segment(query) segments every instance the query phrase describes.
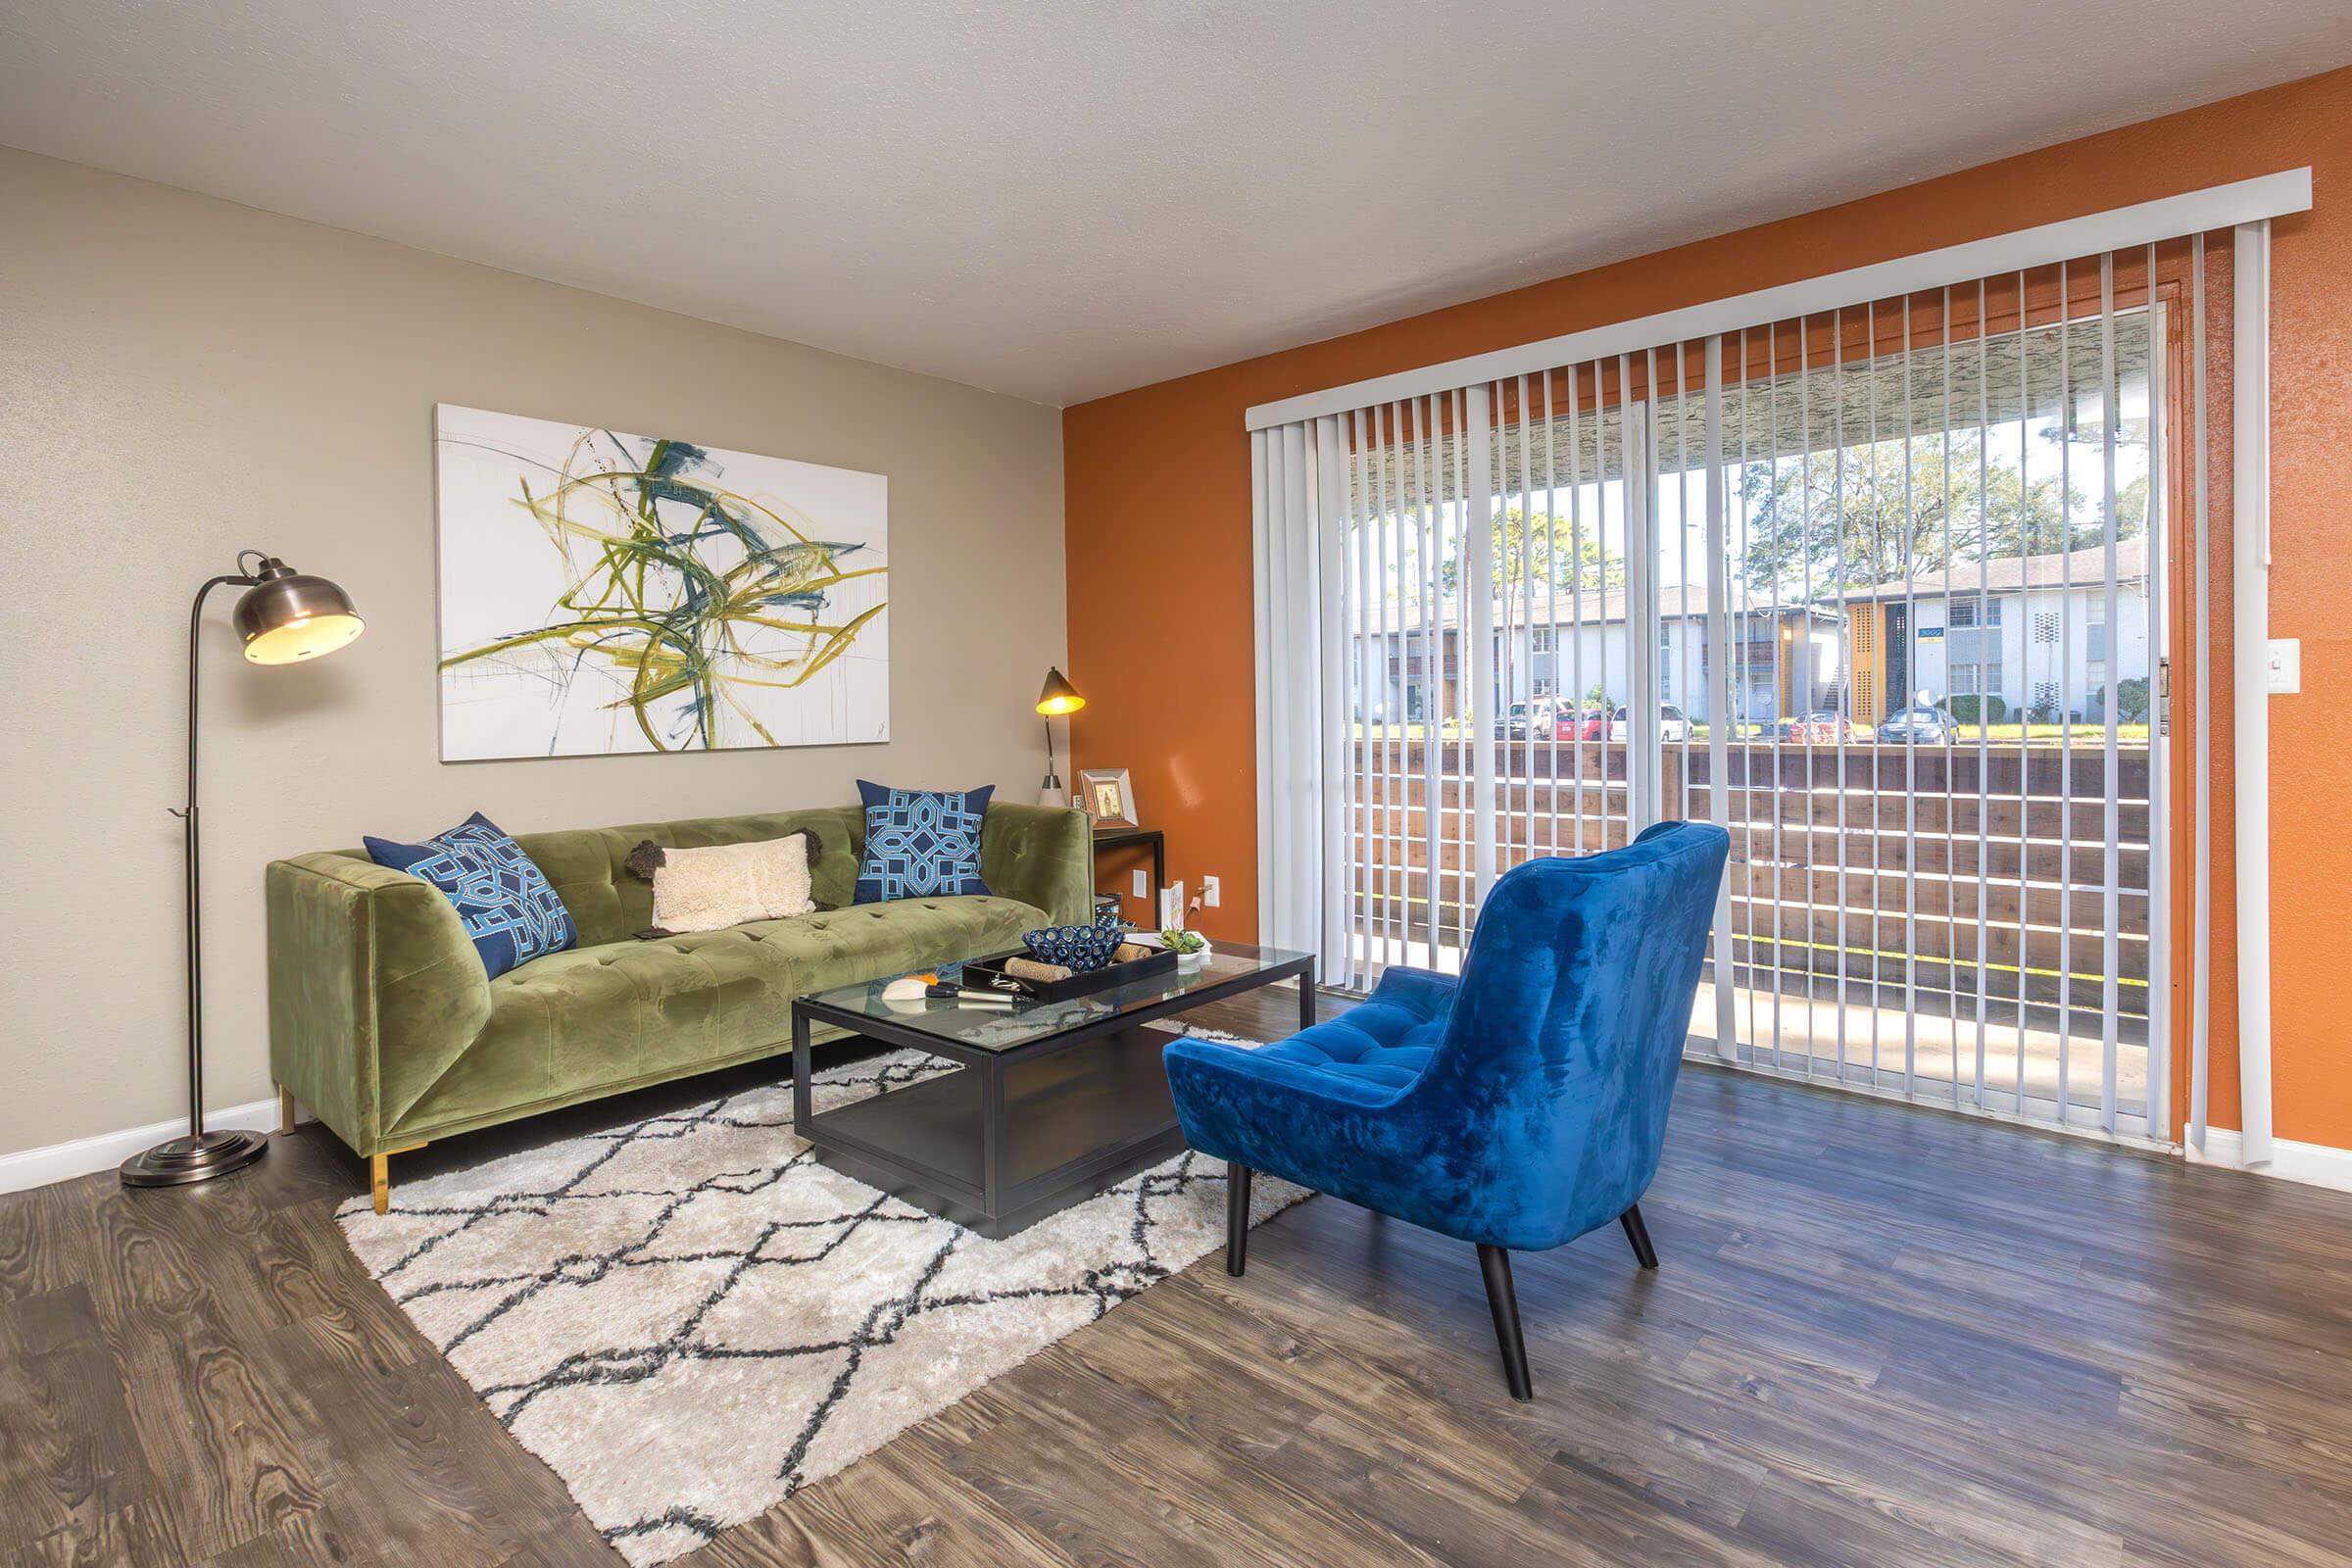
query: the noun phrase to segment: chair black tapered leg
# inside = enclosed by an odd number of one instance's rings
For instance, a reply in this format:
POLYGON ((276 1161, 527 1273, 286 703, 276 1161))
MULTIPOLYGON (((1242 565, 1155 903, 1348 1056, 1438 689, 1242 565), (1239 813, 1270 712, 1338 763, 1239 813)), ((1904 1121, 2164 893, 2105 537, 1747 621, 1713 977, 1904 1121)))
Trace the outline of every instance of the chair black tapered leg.
POLYGON ((1523 1401, 1532 1400, 1532 1387, 1507 1250, 1480 1243, 1478 1252, 1508 1389, 1513 1399, 1523 1401))
POLYGON ((1239 1277, 1245 1273, 1247 1243, 1249 1230, 1252 1172, 1250 1168, 1237 1164, 1228 1164, 1228 1179, 1226 1269, 1230 1276, 1239 1277))
POLYGON ((1659 1261, 1638 1205, 1634 1204, 1621 1214, 1620 1222, 1642 1269, 1653 1270, 1658 1269, 1659 1261))

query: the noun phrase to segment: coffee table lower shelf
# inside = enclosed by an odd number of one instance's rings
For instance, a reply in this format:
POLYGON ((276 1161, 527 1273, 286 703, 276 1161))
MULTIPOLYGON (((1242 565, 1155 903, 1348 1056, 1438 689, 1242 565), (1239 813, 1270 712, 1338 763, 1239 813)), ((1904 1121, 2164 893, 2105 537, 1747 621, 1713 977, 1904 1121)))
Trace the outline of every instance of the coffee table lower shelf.
POLYGON ((958 1070, 828 1110, 800 1116, 798 1130, 824 1165, 995 1240, 1004 1239, 1172 1155, 1185 1147, 1166 1083, 1161 1052, 1175 1033, 1135 1025, 1040 1057, 968 1059, 958 1070))

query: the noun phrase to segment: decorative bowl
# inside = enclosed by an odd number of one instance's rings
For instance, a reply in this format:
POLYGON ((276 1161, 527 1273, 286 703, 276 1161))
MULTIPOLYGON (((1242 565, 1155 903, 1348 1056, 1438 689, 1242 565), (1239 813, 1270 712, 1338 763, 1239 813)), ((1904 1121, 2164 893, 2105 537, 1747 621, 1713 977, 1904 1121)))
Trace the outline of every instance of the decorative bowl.
POLYGON ((1060 965, 1078 974, 1105 968, 1123 936, 1119 925, 1099 923, 1088 925, 1072 925, 1042 928, 1023 933, 1022 940, 1031 956, 1041 962, 1060 965))

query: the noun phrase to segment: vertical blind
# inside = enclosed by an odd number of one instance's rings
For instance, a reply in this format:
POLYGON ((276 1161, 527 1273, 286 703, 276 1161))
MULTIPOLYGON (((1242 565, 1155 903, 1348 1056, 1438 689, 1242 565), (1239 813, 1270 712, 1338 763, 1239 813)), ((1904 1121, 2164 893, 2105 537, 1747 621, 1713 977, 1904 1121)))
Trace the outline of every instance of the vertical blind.
MULTIPOLYGON (((2235 225, 2070 255, 1546 365, 1476 363, 1479 378, 1322 409, 1253 428, 1262 938, 1319 954, 1325 983, 1361 991, 1390 963, 1457 968, 1493 880, 1528 858, 1606 851, 1663 817, 1713 819, 1735 834, 1692 1045, 1744 1066, 2110 1133, 2170 1135, 2172 712, 2192 715, 2198 961, 2205 944, 2207 689, 2172 696, 2169 653, 2182 632, 2201 649, 2206 530, 2232 501, 2208 494, 2212 332, 2246 292, 2235 225), (2190 541, 2193 592, 2168 575, 2172 539, 2190 541)), ((2192 1017, 2191 1137, 2203 1134, 2203 986, 2192 1017)))

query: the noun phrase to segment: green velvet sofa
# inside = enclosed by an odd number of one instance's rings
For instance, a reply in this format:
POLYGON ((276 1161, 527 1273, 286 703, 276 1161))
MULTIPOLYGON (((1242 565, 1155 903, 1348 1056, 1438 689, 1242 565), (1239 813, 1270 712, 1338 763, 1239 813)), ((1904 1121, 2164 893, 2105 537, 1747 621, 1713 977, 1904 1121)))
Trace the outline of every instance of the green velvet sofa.
POLYGON ((388 1156, 445 1137, 791 1049, 790 1003, 816 991, 1018 947, 1023 930, 1089 918, 1093 889, 1091 830, 1080 811, 994 802, 983 819, 982 871, 992 895, 852 904, 864 832, 861 808, 850 807, 522 835, 516 841, 546 874, 578 927, 578 944, 489 980, 452 904, 430 884, 352 851, 301 855, 267 866, 271 1061, 286 1117, 302 1103, 370 1163, 376 1212, 388 1203, 388 1156), (809 828, 821 845, 811 889, 820 912, 695 935, 637 940, 651 920, 651 886, 623 870, 624 858, 645 839, 674 849, 766 840, 809 828))

